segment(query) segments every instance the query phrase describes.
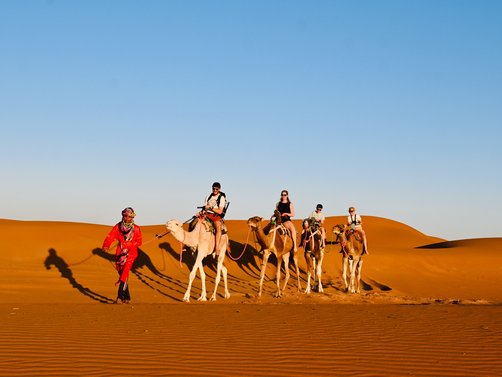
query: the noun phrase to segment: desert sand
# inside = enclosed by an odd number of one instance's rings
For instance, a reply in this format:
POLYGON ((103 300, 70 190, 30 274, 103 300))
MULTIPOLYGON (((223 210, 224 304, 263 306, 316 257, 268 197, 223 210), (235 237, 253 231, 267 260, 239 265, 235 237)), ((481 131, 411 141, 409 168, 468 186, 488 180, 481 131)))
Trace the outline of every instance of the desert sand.
MULTIPOLYGON (((294 269, 284 297, 274 299, 276 258, 270 257, 262 297, 257 297, 261 259, 260 249, 252 234, 240 260, 226 259, 231 297, 224 300, 222 283, 215 302, 198 302, 201 289, 199 276, 194 282, 190 303, 182 303, 194 257, 189 251, 181 253, 181 245, 170 235, 155 237, 165 231, 164 225, 142 226, 144 243, 130 278, 132 304, 112 304, 116 298, 114 256, 99 249, 111 225, 58 222, 0 220, 0 235, 4 245, 0 258, 0 311, 2 318, 0 329, 0 376, 354 376, 502 376, 502 238, 446 240, 424 234, 404 224, 384 218, 363 216, 371 254, 364 258, 361 294, 346 294, 342 280, 340 245, 332 243, 331 226, 345 221, 345 217, 327 217, 328 245, 323 268, 324 294, 297 292, 294 269)), ((239 257, 249 236, 245 220, 227 220, 232 257, 239 257)), ((215 260, 205 259, 206 280, 209 298, 215 279, 215 260)), ((299 254, 302 289, 306 286, 305 260, 301 248, 299 254)))

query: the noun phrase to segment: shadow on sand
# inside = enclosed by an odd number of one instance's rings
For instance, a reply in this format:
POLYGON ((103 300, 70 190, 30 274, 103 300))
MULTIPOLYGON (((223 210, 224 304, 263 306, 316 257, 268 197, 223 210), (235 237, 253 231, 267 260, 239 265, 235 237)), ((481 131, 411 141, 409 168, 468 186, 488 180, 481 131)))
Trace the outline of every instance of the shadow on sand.
MULTIPOLYGON (((178 296, 183 294, 183 284, 178 280, 170 277, 159 271, 150 258, 143 250, 138 249, 138 255, 132 267, 131 271, 143 284, 165 296, 177 301, 181 301, 178 296), (176 296, 171 295, 152 285, 157 284, 173 292, 176 296), (151 272, 154 276, 153 278, 144 273, 141 269, 146 269, 151 272), (170 283, 169 286, 162 281, 166 281, 170 283), (172 288, 176 287, 180 289, 172 288)), ((114 254, 108 253, 100 248, 94 248, 92 253, 114 264, 116 258, 114 254)))
POLYGON ((110 304, 115 302, 115 301, 105 296, 99 294, 86 287, 82 286, 74 277, 72 271, 69 266, 64 260, 64 259, 57 255, 56 249, 51 248, 48 252, 49 253, 48 257, 44 260, 44 265, 47 270, 50 270, 53 265, 60 271, 62 277, 68 280, 72 287, 76 289, 84 295, 89 297, 94 300, 104 303, 110 304))

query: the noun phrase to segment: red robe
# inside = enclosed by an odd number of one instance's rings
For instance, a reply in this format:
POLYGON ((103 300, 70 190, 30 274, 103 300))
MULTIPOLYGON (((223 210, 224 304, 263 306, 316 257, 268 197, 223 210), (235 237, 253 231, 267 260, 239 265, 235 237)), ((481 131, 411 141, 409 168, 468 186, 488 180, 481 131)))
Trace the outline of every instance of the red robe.
POLYGON ((134 262, 138 255, 138 248, 142 243, 142 236, 140 228, 138 225, 134 224, 133 236, 129 241, 125 239, 124 235, 119 231, 119 223, 114 226, 105 239, 102 248, 105 249, 109 249, 110 245, 117 240, 119 241, 116 251, 116 268, 120 275, 119 281, 126 283, 127 279, 134 262), (123 255, 123 251, 128 251, 128 252, 125 258, 125 262, 119 263, 119 258, 123 255))

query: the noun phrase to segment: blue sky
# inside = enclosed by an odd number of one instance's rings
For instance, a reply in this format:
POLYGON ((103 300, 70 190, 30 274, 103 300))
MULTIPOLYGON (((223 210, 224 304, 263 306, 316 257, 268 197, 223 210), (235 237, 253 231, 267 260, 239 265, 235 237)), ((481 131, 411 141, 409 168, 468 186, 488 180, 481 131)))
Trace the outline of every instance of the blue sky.
POLYGON ((0 218, 27 220, 56 220, 112 224, 118 221, 121 208, 134 206, 139 224, 160 224, 171 218, 188 219, 217 180, 231 202, 228 219, 246 219, 257 214, 269 218, 283 188, 289 190, 298 218, 306 217, 318 202, 324 204, 326 215, 346 215, 348 206, 355 205, 361 215, 379 216, 403 222, 427 234, 452 239, 501 236, 502 88, 502 1, 330 1, 270 0, 238 1, 29 1, 1 0, 0 5, 0 120, 3 141, 0 156, 2 178, 0 218))

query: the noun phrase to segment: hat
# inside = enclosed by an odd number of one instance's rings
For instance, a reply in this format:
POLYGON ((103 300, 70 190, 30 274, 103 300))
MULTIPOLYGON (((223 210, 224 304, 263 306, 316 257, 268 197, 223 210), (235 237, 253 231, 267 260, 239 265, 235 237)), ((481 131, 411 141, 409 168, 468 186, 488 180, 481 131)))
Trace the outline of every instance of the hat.
POLYGON ((133 217, 135 217, 135 213, 133 209, 130 207, 126 207, 123 211, 122 209, 122 213, 121 213, 123 217, 127 215, 129 215, 133 217))
POLYGON ((221 184, 218 182, 214 182, 212 185, 212 187, 221 188, 221 184))
POLYGON ((322 209, 323 207, 323 205, 321 204, 317 204, 316 209, 322 209))

